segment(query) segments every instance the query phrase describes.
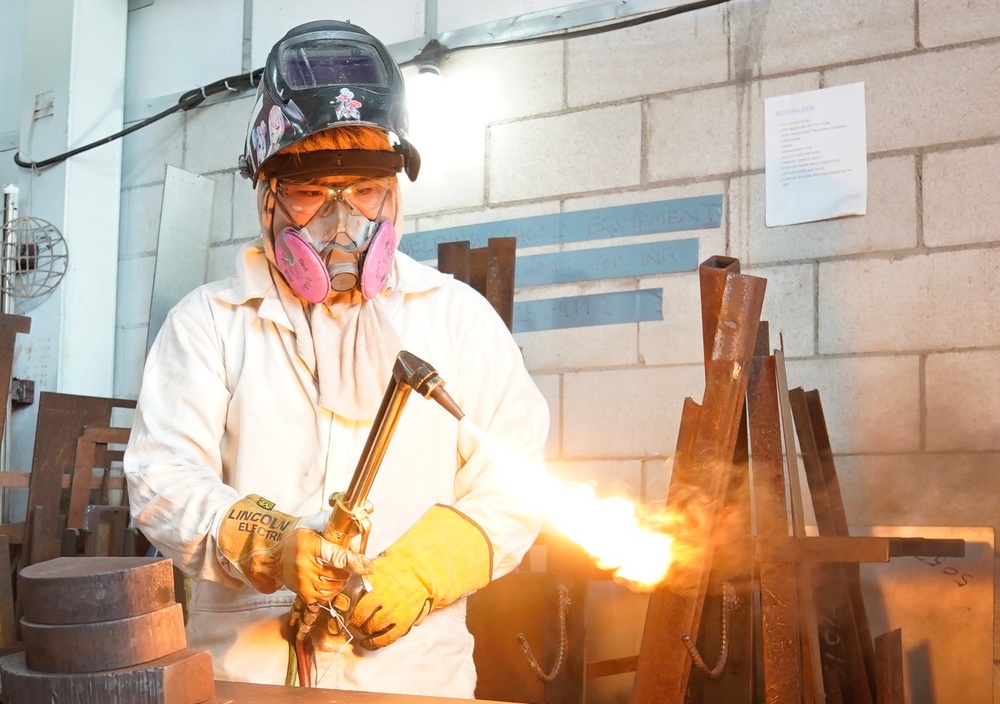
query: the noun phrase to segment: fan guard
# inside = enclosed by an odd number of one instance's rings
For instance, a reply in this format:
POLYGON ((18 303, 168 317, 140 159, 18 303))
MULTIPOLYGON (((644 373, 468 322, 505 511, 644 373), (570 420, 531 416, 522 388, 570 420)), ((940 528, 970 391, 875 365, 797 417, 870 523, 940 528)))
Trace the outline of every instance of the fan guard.
POLYGON ((50 292, 59 284, 66 272, 68 263, 68 249, 62 234, 54 225, 42 219, 30 216, 19 216, 5 224, 2 248, 0 252, 0 286, 5 294, 18 298, 35 298, 50 292))

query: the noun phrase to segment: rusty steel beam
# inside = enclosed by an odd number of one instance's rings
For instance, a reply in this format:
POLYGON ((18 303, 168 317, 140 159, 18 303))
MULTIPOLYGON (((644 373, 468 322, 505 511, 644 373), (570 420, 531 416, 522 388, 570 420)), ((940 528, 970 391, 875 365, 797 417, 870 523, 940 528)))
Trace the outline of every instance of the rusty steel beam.
POLYGON ((713 558, 714 540, 728 484, 747 385, 747 371, 752 357, 766 282, 763 278, 740 275, 738 260, 718 257, 707 260, 699 269, 702 294, 703 332, 706 345, 706 387, 701 407, 689 398, 685 400, 666 508, 670 515, 684 516, 686 511, 699 510, 702 528, 682 566, 675 564, 665 584, 650 595, 632 694, 632 704, 683 704, 690 674, 691 658, 682 637, 697 639, 713 558))
MULTIPOLYGON (((839 696, 853 704, 874 704, 874 648, 860 591, 858 566, 838 563, 819 563, 813 571, 815 596, 824 676, 824 688, 828 701, 839 696)), ((848 536, 847 522, 824 419, 821 413, 817 414, 818 392, 795 388, 789 393, 798 439, 820 537, 848 536)))
MULTIPOLYGON (((754 497, 757 533, 760 540, 775 539, 788 539, 789 525, 786 508, 786 495, 775 358, 758 350, 751 365, 747 400, 749 415, 754 497)), ((797 568, 794 564, 774 562, 759 562, 761 625, 761 643, 765 700, 770 704, 800 704, 804 685, 801 666, 799 610, 796 582, 797 568)))
POLYGON ((876 704, 905 704, 902 642, 901 629, 896 629, 876 637, 874 642, 876 655, 876 704))
POLYGON ((504 322, 508 329, 512 329, 516 247, 516 237, 489 238, 487 247, 471 248, 469 241, 441 243, 437 245, 438 259, 438 268, 441 272, 452 274, 456 279, 470 285, 487 299, 504 322))
MULTIPOLYGON (((797 570, 801 660, 803 680, 802 704, 817 704, 824 701, 823 679, 817 613, 813 583, 813 568, 807 564, 799 564, 797 570)), ((793 414, 791 409, 783 349, 783 339, 781 345, 774 352, 776 382, 785 452, 786 473, 790 498, 789 504, 793 535, 799 539, 806 535, 803 497, 800 482, 795 439, 793 414)))
POLYGON ((965 552, 965 541, 960 539, 935 539, 868 536, 822 536, 801 538, 787 537, 761 537, 755 543, 755 556, 758 561, 778 563, 872 563, 887 562, 894 557, 914 556, 963 557, 965 552))
POLYGON ((751 702, 755 689, 755 621, 753 567, 751 542, 750 501, 748 490, 748 436, 745 409, 741 418, 724 501, 725 523, 719 527, 721 537, 715 548, 696 644, 696 651, 700 660, 691 671, 688 685, 687 704, 697 704, 704 702, 751 702))

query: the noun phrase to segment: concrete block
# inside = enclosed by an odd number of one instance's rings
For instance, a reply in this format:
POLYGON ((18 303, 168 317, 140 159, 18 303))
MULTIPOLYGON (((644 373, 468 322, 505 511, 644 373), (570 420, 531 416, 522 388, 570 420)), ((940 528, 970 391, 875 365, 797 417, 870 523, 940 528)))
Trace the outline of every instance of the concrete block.
POLYGON ((925 368, 927 415, 927 450, 932 451, 952 451, 963 452, 1000 450, 1000 396, 996 393, 1000 386, 1000 350, 983 350, 928 355, 925 368))
POLYGON ((1000 529, 1000 475, 996 471, 1000 457, 998 453, 957 454, 953 453, 921 453, 892 455, 860 455, 835 458, 849 524, 854 525, 900 525, 989 526, 1000 529))
POLYGON ((642 499, 644 506, 651 510, 662 508, 666 504, 673 465, 673 455, 665 459, 654 459, 643 462, 643 480, 642 499))
POLYGON ((734 44, 747 44, 744 50, 734 52, 735 56, 746 55, 745 63, 756 60, 761 74, 781 73, 863 59, 911 50, 915 44, 915 8, 912 0, 883 0, 877 3, 866 0, 853 0, 808 7, 792 0, 782 0, 764 4, 746 3, 734 7, 732 36, 734 44))
POLYGON ((206 281, 214 281, 223 279, 235 274, 235 266, 237 257, 244 243, 245 242, 235 242, 210 247, 209 254, 206 281))
POLYGON ((641 105, 633 103, 494 126, 490 128, 488 152, 489 202, 494 203, 632 186, 639 184, 641 153, 641 105))
MULTIPOLYGON (((571 196, 564 199, 564 211, 569 212, 626 205, 721 194, 725 193, 725 181, 716 180, 714 181, 705 181, 677 186, 646 188, 608 193, 589 194, 581 196, 571 196)), ((725 228, 725 213, 724 211, 720 227, 725 228)), ((695 234, 704 235, 707 230, 699 230, 695 234)))
POLYGON ((236 241, 256 238, 260 236, 260 222, 257 207, 257 191, 252 188, 249 181, 238 176, 234 178, 230 203, 231 211, 231 239, 236 241))
MULTIPOLYGON (((517 333, 515 338, 522 349, 528 370, 549 372, 621 366, 637 363, 637 323, 625 323, 612 325, 600 325, 517 333)), ((515 302, 635 290, 634 280, 605 280, 599 281, 535 287, 527 289, 520 289, 515 292, 515 302)))
POLYGON ((150 314, 155 265, 155 256, 147 256, 119 261, 116 312, 116 326, 127 326, 148 325, 150 314))
POLYGON ((1000 62, 1000 43, 919 54, 832 69, 826 73, 826 86, 833 86, 862 81, 866 84, 868 153, 899 149, 907 149, 1000 135, 994 109, 1000 100, 1000 73, 994 69, 1000 62))
POLYGON ((606 325, 518 333, 514 336, 523 351, 526 365, 533 371, 554 372, 587 368, 614 366, 637 363, 637 332, 635 323, 606 325))
POLYGON ((649 181, 656 181, 732 173, 740 167, 740 146, 739 113, 743 90, 735 86, 724 86, 668 96, 650 100, 647 112, 646 172, 649 181))
POLYGON ((147 327, 145 325, 138 327, 126 327, 118 326, 116 330, 113 393, 116 398, 137 398, 140 389, 146 350, 147 327))
POLYGON ((404 174, 399 177, 402 212, 410 217, 452 209, 481 207, 485 200, 485 178, 486 127, 472 123, 453 125, 448 131, 419 141, 414 136, 414 142, 421 155, 421 167, 418 179, 412 183, 404 174))
POLYGON ((801 387, 807 390, 819 390, 834 454, 910 452, 920 447, 920 396, 919 357, 897 355, 890 357, 859 357, 824 359, 788 359, 786 365, 789 388, 801 387))
POLYGON ((564 374, 563 399, 563 459, 613 457, 630 458, 666 457, 674 453, 684 399, 688 396, 700 402, 704 393, 704 374, 702 365, 589 371, 564 374))
POLYGON ((210 235, 210 242, 222 242, 232 239, 233 201, 234 178, 244 180, 233 172, 227 173, 223 172, 209 175, 216 183, 214 195, 210 235))
POLYGON ((923 198, 923 242, 932 247, 998 241, 1000 237, 1000 200, 995 196, 1000 189, 1000 145, 993 144, 965 149, 924 154, 922 178, 923 198))
POLYGON ((504 121, 553 112, 563 108, 564 43, 557 40, 538 43, 458 52, 449 56, 442 66, 442 76, 452 96, 458 96, 449 106, 449 110, 443 114, 439 106, 435 106, 438 121, 450 121, 457 115, 484 123, 504 121), (456 111, 471 110, 476 112, 466 117, 456 111))
POLYGON ((815 352, 815 290, 815 277, 813 264, 798 265, 760 268, 741 267, 742 273, 765 278, 767 282, 761 320, 769 322, 770 350, 780 348, 783 337, 785 358, 812 356, 815 352))
POLYGON ((164 183, 166 165, 181 167, 183 162, 184 130, 184 113, 180 111, 129 134, 122 138, 122 188, 154 183, 164 183))
POLYGON ((641 488, 642 462, 638 460, 594 460, 592 461, 560 461, 547 463, 550 471, 553 475, 567 482, 591 485, 599 499, 615 497, 638 501, 640 496, 641 488))
POLYGON ((1000 250, 967 250, 885 259, 871 259, 823 263, 819 264, 819 353, 826 354, 943 350, 1000 345, 1000 328, 994 324, 1000 303, 1000 288, 995 285, 996 273, 1000 268, 1000 250))
POLYGON ((155 253, 157 248, 160 216, 164 189, 163 183, 130 188, 123 191, 121 201, 119 249, 119 257, 126 258, 155 253))
POLYGON ((559 458, 561 449, 561 376, 557 374, 549 374, 531 373, 532 378, 540 390, 548 405, 550 421, 549 432, 545 448, 545 458, 559 458))
POLYGON ((641 364, 653 366, 675 364, 700 364, 704 361, 699 278, 697 271, 645 280, 644 285, 662 288, 663 320, 639 323, 639 358, 641 364))
MULTIPOLYGON (((643 280, 644 287, 655 286, 663 289, 664 321, 640 323, 640 358, 642 363, 649 365, 703 363, 702 316, 699 277, 696 272, 643 280)), ((779 347, 779 332, 784 334, 786 357, 812 355, 814 350, 814 284, 811 264, 792 267, 775 267, 764 269, 741 268, 746 274, 768 278, 762 315, 762 319, 770 321, 771 349, 779 347)))
POLYGON ((415 231, 422 232, 483 223, 488 223, 557 213, 561 211, 559 201, 549 201, 542 203, 535 203, 519 205, 482 208, 471 212, 449 212, 417 217, 415 231))
POLYGON ((237 169, 238 159, 243 152, 250 112, 253 106, 253 95, 193 109, 188 112, 185 128, 184 168, 189 171, 204 174, 211 172, 237 169))
POLYGON ((732 179, 728 201, 730 205, 729 219, 732 256, 739 258, 744 266, 822 258, 841 255, 898 250, 911 248, 917 245, 916 188, 916 163, 914 157, 904 156, 868 161, 868 213, 864 216, 840 218, 790 226, 767 228, 765 224, 765 178, 763 174, 732 179))
POLYGON ((723 82, 728 79, 729 40, 726 29, 726 13, 722 7, 714 7, 615 31, 566 41, 566 66, 567 98, 570 106, 615 102, 622 99, 723 82))
POLYGON ((935 47, 983 39, 990 39, 1000 36, 1000 7, 995 0, 965 0, 959 3, 940 2, 940 0, 918 0, 919 18, 919 44, 923 47, 935 47))

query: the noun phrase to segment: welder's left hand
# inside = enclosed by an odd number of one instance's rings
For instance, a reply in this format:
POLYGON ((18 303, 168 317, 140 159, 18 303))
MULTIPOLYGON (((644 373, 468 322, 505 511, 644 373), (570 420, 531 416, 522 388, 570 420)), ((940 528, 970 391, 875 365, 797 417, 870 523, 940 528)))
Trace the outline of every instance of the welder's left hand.
POLYGON ((249 495, 230 507, 218 530, 217 541, 221 557, 234 566, 251 586, 263 593, 271 593, 285 585, 307 604, 333 599, 343 587, 351 573, 365 574, 371 571, 371 562, 363 555, 325 540, 315 527, 324 525, 329 512, 303 517, 291 515, 277 510, 273 503, 257 495, 249 495))
POLYGON ((358 599, 347 624, 361 634, 360 644, 370 651, 387 646, 406 634, 433 609, 447 606, 468 593, 489 584, 492 573, 492 546, 480 527, 462 513, 451 507, 436 504, 428 512, 381 556, 373 560, 373 570, 368 579, 372 589, 358 599))

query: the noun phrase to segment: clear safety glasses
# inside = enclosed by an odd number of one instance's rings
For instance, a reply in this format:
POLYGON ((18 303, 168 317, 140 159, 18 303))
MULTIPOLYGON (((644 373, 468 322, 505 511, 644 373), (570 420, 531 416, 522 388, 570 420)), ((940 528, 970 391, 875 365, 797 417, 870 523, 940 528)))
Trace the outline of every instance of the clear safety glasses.
POLYGON ((378 219, 389 188, 389 179, 365 178, 346 183, 335 179, 304 182, 285 180, 278 181, 275 188, 275 194, 288 215, 301 227, 316 217, 327 217, 339 202, 344 203, 350 215, 360 215, 371 221, 378 219))

